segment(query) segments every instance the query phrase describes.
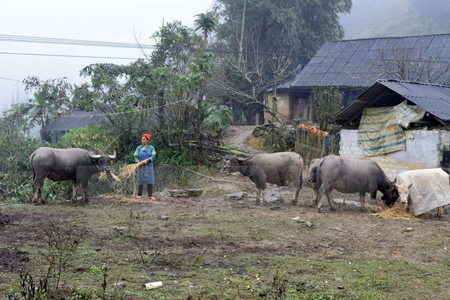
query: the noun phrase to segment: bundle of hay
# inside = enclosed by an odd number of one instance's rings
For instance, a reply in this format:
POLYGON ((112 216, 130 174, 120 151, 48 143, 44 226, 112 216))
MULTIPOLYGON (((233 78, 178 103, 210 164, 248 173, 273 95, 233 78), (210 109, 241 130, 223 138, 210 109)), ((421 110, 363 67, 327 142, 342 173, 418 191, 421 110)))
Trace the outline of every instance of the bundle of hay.
POLYGON ((385 209, 379 213, 373 214, 384 218, 408 219, 412 219, 416 217, 411 213, 405 211, 399 207, 392 207, 390 208, 385 209))
POLYGON ((138 163, 132 163, 134 164, 129 164, 124 166, 120 168, 119 172, 119 176, 125 180, 130 180, 133 187, 133 194, 137 194, 137 180, 136 169, 141 165, 138 163))
POLYGON ((115 180, 118 182, 121 182, 121 180, 118 176, 111 172, 112 173, 109 173, 101 172, 99 176, 99 179, 103 181, 108 180, 109 175, 115 180))

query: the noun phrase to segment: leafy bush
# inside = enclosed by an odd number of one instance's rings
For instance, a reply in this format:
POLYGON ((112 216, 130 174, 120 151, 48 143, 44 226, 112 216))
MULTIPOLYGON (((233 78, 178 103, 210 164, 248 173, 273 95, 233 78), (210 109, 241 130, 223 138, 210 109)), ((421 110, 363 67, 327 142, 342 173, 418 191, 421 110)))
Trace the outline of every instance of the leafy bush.
POLYGON ((106 129, 95 126, 89 126, 85 127, 80 127, 69 132, 63 135, 61 142, 63 148, 71 148, 69 147, 81 148, 93 151, 97 153, 107 153, 112 152, 115 145, 109 136, 108 132, 106 129))
POLYGON ((227 128, 232 121, 232 117, 231 108, 224 105, 219 105, 217 106, 210 106, 206 111, 206 117, 204 121, 205 128, 212 137, 220 136, 221 132, 227 128))

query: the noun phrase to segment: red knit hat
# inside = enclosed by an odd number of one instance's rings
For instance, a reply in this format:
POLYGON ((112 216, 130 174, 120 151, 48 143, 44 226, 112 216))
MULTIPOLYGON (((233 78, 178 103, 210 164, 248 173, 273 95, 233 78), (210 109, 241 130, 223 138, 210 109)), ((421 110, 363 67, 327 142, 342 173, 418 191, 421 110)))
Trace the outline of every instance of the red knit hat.
POLYGON ((144 136, 149 142, 151 139, 151 135, 149 134, 143 134, 143 138, 144 136))

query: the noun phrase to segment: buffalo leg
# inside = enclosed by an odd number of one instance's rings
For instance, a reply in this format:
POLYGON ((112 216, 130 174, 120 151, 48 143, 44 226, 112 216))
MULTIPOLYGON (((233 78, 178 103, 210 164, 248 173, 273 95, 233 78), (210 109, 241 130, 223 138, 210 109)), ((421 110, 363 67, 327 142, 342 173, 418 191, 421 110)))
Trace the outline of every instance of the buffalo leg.
POLYGON ((72 197, 71 199, 73 203, 75 203, 77 199, 78 186, 79 184, 75 181, 73 181, 72 190, 72 197))
POLYGON ((46 203, 46 201, 43 187, 45 178, 46 178, 48 174, 44 173, 37 173, 39 174, 34 174, 33 187, 33 195, 32 202, 37 204, 39 202, 39 198, 41 199, 41 203, 46 203))
POLYGON ((316 201, 317 198, 317 195, 316 184, 314 181, 312 184, 311 182, 311 186, 313 197, 316 201))
POLYGON ((267 192, 267 188, 266 188, 262 190, 262 193, 263 205, 267 205, 266 196, 267 192))
POLYGON ((365 210, 365 192, 361 192, 359 193, 360 201, 360 210, 363 211, 365 210))
POLYGON ((41 202, 42 204, 46 204, 47 202, 46 196, 44 192, 44 187, 43 183, 40 187, 41 197, 41 202))
POLYGON ((297 188, 295 192, 294 199, 292 201, 292 205, 296 205, 298 201, 298 197, 300 190, 300 188, 297 188))
POLYGON ((317 193, 316 203, 317 205, 317 209, 319 213, 322 211, 322 203, 323 189, 324 191, 323 184, 319 189, 317 193))
POLYGON ((378 210, 377 203, 376 194, 377 196, 377 191, 375 191, 371 193, 371 198, 372 204, 374 208, 374 211, 377 212, 378 210))
POLYGON ((86 181, 87 182, 83 182, 85 181, 81 182, 82 198, 84 202, 83 203, 84 205, 89 203, 88 192, 87 193, 88 186, 88 182, 86 181))
POLYGON ((39 199, 39 193, 41 189, 40 187, 43 185, 43 180, 42 182, 38 182, 36 179, 35 182, 33 184, 33 194, 32 201, 33 203, 37 203, 39 199))
POLYGON ((336 210, 334 200, 332 194, 332 189, 330 189, 332 188, 328 189, 325 193, 327 197, 329 205, 330 205, 330 209, 333 211, 335 211, 336 210))
POLYGON ((256 199, 256 200, 255 204, 258 205, 259 205, 260 201, 261 189, 257 188, 256 199))

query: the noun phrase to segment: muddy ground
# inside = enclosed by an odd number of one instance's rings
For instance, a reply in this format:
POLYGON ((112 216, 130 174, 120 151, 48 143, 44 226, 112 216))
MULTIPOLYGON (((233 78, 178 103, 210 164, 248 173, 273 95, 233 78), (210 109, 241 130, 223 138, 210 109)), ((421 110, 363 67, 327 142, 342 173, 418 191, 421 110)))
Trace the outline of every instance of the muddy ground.
MULTIPOLYGON (((156 202, 138 201, 128 197, 113 195, 95 197, 87 207, 78 207, 62 200, 45 206, 6 203, 0 207, 0 295, 4 298, 20 291, 19 272, 28 273, 37 279, 45 277, 49 266, 48 228, 58 228, 64 235, 83 233, 73 257, 64 268, 58 289, 61 296, 82 295, 86 298, 102 295, 103 274, 107 274, 106 293, 113 297, 131 299, 448 299, 450 270, 450 229, 448 215, 441 219, 430 217, 419 219, 384 219, 350 206, 338 205, 338 212, 329 212, 328 207, 320 214, 314 209, 310 188, 302 189, 298 205, 292 206, 288 200, 269 206, 255 206, 254 199, 224 200, 222 195, 239 191, 252 191, 251 185, 213 182, 200 178, 197 186, 205 188, 205 194, 197 198, 177 198, 161 195, 156 202), (151 291, 143 291, 142 284, 162 280, 164 287, 151 291), (311 222, 312 228, 291 219, 295 217, 311 222), (75 228, 71 234, 66 228, 75 228), (404 231, 408 226, 413 230, 404 231)), ((223 179, 240 182, 249 179, 221 175, 223 179)), ((51 288, 55 283, 54 277, 49 280, 51 288)))

